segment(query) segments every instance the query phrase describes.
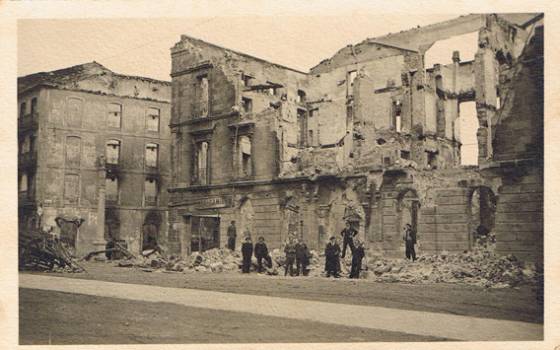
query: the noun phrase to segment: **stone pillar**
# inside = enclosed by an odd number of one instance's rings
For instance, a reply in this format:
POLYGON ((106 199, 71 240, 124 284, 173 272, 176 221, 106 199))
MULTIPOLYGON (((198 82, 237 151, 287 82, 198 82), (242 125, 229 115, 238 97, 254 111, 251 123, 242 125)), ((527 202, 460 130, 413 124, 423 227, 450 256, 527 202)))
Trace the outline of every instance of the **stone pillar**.
POLYGON ((492 124, 496 111, 497 93, 496 89, 497 83, 497 69, 494 54, 492 50, 484 40, 475 56, 475 91, 477 111, 477 116, 479 120, 479 129, 477 134, 479 143, 479 164, 483 163, 492 157, 493 152, 492 147, 492 124))
POLYGON ((104 249, 106 242, 104 234, 105 228, 105 185, 106 177, 105 156, 99 156, 98 161, 98 177, 97 175, 98 188, 97 218, 96 236, 94 241, 94 245, 98 248, 104 249))

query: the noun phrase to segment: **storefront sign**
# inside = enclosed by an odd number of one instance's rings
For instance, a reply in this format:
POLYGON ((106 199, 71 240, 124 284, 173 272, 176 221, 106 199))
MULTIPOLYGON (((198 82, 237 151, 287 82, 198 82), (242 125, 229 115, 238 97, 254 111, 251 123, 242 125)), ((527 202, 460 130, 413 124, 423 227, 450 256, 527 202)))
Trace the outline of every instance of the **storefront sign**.
POLYGON ((230 205, 230 201, 225 198, 221 197, 210 197, 212 198, 207 198, 201 199, 197 205, 196 204, 196 209, 209 209, 222 208, 229 207, 230 205))

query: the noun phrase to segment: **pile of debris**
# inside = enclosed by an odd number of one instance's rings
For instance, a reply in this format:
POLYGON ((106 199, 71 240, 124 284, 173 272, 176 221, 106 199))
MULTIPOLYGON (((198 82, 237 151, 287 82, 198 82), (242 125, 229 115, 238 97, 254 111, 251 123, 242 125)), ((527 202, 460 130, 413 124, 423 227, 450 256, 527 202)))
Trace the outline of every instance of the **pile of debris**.
POLYGON ((518 286, 524 284, 535 285, 539 279, 540 269, 536 264, 519 261, 514 255, 498 256, 493 251, 493 244, 479 245, 472 251, 452 254, 445 252, 435 255, 428 255, 420 256, 414 263, 404 259, 392 260, 379 258, 372 261, 368 264, 368 269, 373 272, 372 277, 375 281, 384 282, 427 283, 462 283, 483 286, 489 288, 505 288, 518 286))
POLYGON ((54 235, 50 234, 31 235, 33 236, 20 235, 19 240, 19 270, 34 270, 60 272, 85 272, 85 269, 76 261, 64 242, 54 235))
POLYGON ((140 267, 143 271, 150 272, 160 270, 172 272, 185 272, 189 270, 200 272, 221 272, 238 270, 241 265, 241 257, 240 252, 233 252, 227 249, 211 249, 201 253, 195 253, 190 256, 189 260, 185 260, 180 257, 174 256, 164 257, 159 250, 145 250, 140 257, 120 261, 117 265, 121 267, 140 267))
MULTIPOLYGON (((216 248, 199 253, 195 252, 187 260, 174 256, 164 257, 161 252, 152 250, 144 251, 141 256, 119 261, 116 266, 123 267, 137 267, 147 272, 159 271, 174 272, 209 272, 216 273, 240 271, 242 264, 242 257, 240 251, 233 251, 223 248, 216 248)), ((285 254, 278 249, 274 249, 271 253, 272 266, 268 266, 263 259, 263 273, 270 275, 278 275, 280 271, 284 269, 285 259, 285 254)), ((310 265, 308 268, 309 275, 320 275, 323 269, 324 263, 314 251, 311 251, 310 265)), ((256 272, 258 267, 256 258, 252 256, 251 271, 256 272)))

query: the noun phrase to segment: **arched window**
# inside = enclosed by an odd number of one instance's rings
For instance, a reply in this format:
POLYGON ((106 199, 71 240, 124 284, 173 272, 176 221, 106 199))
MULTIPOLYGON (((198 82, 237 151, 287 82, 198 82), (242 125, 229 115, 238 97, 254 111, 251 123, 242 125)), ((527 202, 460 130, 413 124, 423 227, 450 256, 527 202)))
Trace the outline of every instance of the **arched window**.
POLYGON ((245 177, 252 176, 252 148, 251 139, 247 136, 241 136, 239 139, 240 161, 240 176, 245 177))
POLYGON ((158 184, 157 180, 153 179, 146 179, 145 182, 144 187, 145 205, 148 206, 152 206, 157 205, 158 188, 158 184))
POLYGON ((145 148, 145 161, 146 167, 150 167, 155 168, 158 166, 158 145, 153 143, 148 143, 145 148))
POLYGON ((106 163, 109 164, 119 164, 121 142, 118 140, 109 140, 106 144, 106 163))

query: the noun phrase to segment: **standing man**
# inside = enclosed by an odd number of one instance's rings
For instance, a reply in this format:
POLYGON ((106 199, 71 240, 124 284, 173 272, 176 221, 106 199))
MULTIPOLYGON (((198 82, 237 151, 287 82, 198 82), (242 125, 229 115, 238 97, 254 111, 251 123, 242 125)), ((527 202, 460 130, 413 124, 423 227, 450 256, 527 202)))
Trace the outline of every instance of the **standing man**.
POLYGON ((352 263, 351 272, 349 277, 358 279, 359 277, 360 272, 362 264, 362 260, 365 255, 364 247, 362 242, 356 239, 356 243, 353 255, 352 256, 352 263))
POLYGON ((406 224, 404 228, 405 233, 404 234, 403 238, 405 242, 405 254, 407 259, 411 259, 413 261, 417 260, 416 259, 415 246, 417 238, 416 237, 416 233, 415 231, 410 224, 406 224))
POLYGON ((350 250, 353 255, 354 250, 354 246, 353 241, 354 237, 358 234, 358 231, 354 229, 351 225, 349 221, 346 221, 346 228, 341 231, 341 235, 343 238, 343 245, 341 258, 344 259, 346 252, 347 246, 350 246, 350 250))
POLYGON ((228 240, 227 247, 232 251, 236 250, 235 249, 236 237, 237 236, 236 232, 235 221, 231 221, 231 223, 229 227, 228 226, 227 235, 228 240))
POLYGON ((339 278, 340 258, 340 247, 336 241, 336 237, 332 236, 331 235, 329 243, 328 242, 325 249, 326 265, 325 263, 326 277, 334 276, 335 278, 339 278))
POLYGON ((272 267, 272 260, 269 254, 267 246, 265 242, 264 237, 260 236, 258 239, 258 241, 255 245, 254 250, 254 254, 257 260, 258 268, 258 272, 261 273, 263 269, 262 268, 262 262, 263 258, 267 263, 267 267, 270 268, 272 267))
POLYGON ((250 271, 251 262, 251 258, 253 254, 253 245, 250 237, 246 237, 244 243, 243 243, 241 248, 243 260, 242 261, 242 272, 245 273, 249 273, 250 271))
POLYGON ((291 277, 294 273, 294 265, 293 267, 296 257, 296 248, 293 240, 290 236, 287 241, 285 246, 284 251, 286 255, 285 268, 285 277, 288 273, 288 269, 291 277))
POLYGON ((295 247, 296 251, 296 264, 297 271, 296 273, 298 277, 300 274, 307 275, 307 267, 309 263, 310 254, 308 249, 307 246, 303 240, 299 241, 298 241, 295 247))

